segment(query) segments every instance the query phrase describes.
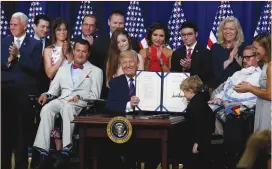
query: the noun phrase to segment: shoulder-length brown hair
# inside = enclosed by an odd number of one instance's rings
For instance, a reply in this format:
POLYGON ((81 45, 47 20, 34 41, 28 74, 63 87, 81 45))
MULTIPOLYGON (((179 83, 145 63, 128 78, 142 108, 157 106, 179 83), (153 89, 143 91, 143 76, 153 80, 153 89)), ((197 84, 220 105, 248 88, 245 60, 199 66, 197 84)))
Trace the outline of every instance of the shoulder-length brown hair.
POLYGON ((225 41, 223 34, 223 30, 225 23, 232 22, 234 23, 237 33, 235 41, 238 41, 238 46, 240 46, 244 41, 244 36, 241 25, 240 24, 239 20, 235 17, 231 16, 232 17, 226 17, 220 24, 218 28, 218 44, 223 45, 225 41))
POLYGON ((128 39, 129 46, 128 50, 131 50, 132 48, 132 44, 131 39, 127 31, 123 30, 125 29, 117 28, 112 34, 108 55, 107 62, 106 66, 107 64, 106 77, 109 81, 116 72, 118 68, 119 64, 119 60, 120 52, 121 52, 118 47, 117 39, 119 35, 125 35, 128 39))
POLYGON ((253 41, 258 42, 262 48, 263 47, 265 50, 268 63, 271 62, 271 34, 269 32, 265 32, 265 33, 258 34, 258 35, 254 37, 253 41))
POLYGON ((70 52, 72 51, 72 47, 70 46, 72 46, 70 42, 70 36, 68 24, 63 18, 59 17, 58 17, 54 19, 52 23, 51 32, 51 38, 50 36, 51 42, 52 44, 49 46, 53 47, 57 40, 56 39, 56 32, 59 27, 63 24, 64 24, 67 30, 67 37, 66 41, 68 42, 69 46, 68 51, 70 52))

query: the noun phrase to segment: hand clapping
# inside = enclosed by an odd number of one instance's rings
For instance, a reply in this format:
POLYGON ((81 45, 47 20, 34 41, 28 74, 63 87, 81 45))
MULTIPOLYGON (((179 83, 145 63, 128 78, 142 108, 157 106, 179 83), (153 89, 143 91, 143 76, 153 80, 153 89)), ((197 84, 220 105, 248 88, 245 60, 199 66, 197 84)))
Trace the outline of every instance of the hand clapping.
POLYGON ((13 42, 11 46, 9 46, 9 53, 11 58, 10 61, 11 61, 17 57, 18 57, 19 53, 19 49, 17 47, 13 42))
POLYGON ((91 36, 86 36, 86 40, 88 41, 90 45, 93 45, 94 40, 93 36, 89 35, 91 36))

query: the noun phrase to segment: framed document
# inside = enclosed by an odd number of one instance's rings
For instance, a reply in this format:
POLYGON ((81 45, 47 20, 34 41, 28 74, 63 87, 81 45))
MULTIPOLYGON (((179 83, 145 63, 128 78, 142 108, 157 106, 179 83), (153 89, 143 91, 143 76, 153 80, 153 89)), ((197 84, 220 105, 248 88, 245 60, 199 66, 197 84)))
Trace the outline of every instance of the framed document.
POLYGON ((184 111, 186 108, 188 103, 186 98, 184 97, 184 93, 181 91, 180 86, 183 80, 189 77, 189 73, 166 73, 164 74, 163 85, 163 94, 162 107, 162 111, 177 112, 184 112, 184 111))
POLYGON ((162 74, 163 73, 159 72, 138 71, 136 73, 136 83, 135 81, 136 87, 136 96, 139 97, 140 101, 138 105, 138 106, 135 107, 135 110, 154 111, 160 111, 161 109, 161 82, 162 74))
POLYGON ((137 71, 136 76, 136 95, 140 100, 139 104, 135 108, 135 110, 142 111, 147 111, 178 112, 182 112, 186 109, 187 105, 187 101, 183 93, 180 89, 180 85, 183 80, 191 75, 188 73, 179 73, 157 72, 141 71, 137 71))

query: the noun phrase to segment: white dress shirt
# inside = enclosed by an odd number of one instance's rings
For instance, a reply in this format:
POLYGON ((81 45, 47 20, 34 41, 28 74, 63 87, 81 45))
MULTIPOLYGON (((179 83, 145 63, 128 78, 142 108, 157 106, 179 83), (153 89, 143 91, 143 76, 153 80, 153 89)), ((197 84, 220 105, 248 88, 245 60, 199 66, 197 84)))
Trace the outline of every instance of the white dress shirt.
POLYGON ((190 47, 186 46, 186 56, 188 54, 188 50, 189 48, 193 50, 191 50, 191 54, 192 54, 197 43, 197 41, 190 47))
POLYGON ((243 81, 249 82, 251 85, 259 87, 259 78, 261 74, 262 71, 261 71, 260 67, 256 67, 252 66, 250 67, 241 69, 241 70, 236 72, 230 77, 227 80, 222 91, 215 95, 215 98, 219 98, 224 102, 239 102, 248 107, 252 107, 256 104, 257 96, 249 92, 243 93, 237 93, 234 89, 233 91, 233 86, 243 81))
MULTIPOLYGON (((71 77, 73 85, 73 87, 74 89, 77 79, 82 71, 84 70, 79 68, 77 69, 73 69, 71 65, 71 77)), ((83 69, 86 64, 85 62, 83 65, 83 69)))
POLYGON ((24 34, 24 35, 18 38, 19 37, 15 37, 14 35, 14 44, 17 45, 17 41, 19 38, 20 41, 20 46, 21 46, 26 36, 26 34, 24 34))

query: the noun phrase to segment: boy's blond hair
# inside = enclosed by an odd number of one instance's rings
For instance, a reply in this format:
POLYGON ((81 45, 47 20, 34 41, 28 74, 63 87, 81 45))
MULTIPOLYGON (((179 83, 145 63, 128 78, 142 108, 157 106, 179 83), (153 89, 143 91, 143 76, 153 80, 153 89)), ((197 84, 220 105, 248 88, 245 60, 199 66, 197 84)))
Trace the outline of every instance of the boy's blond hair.
POLYGON ((185 79, 180 85, 180 89, 183 91, 187 91, 191 90, 194 92, 192 93, 197 93, 202 88, 203 84, 203 83, 199 77, 200 76, 195 75, 193 76, 192 76, 188 78, 185 79))

